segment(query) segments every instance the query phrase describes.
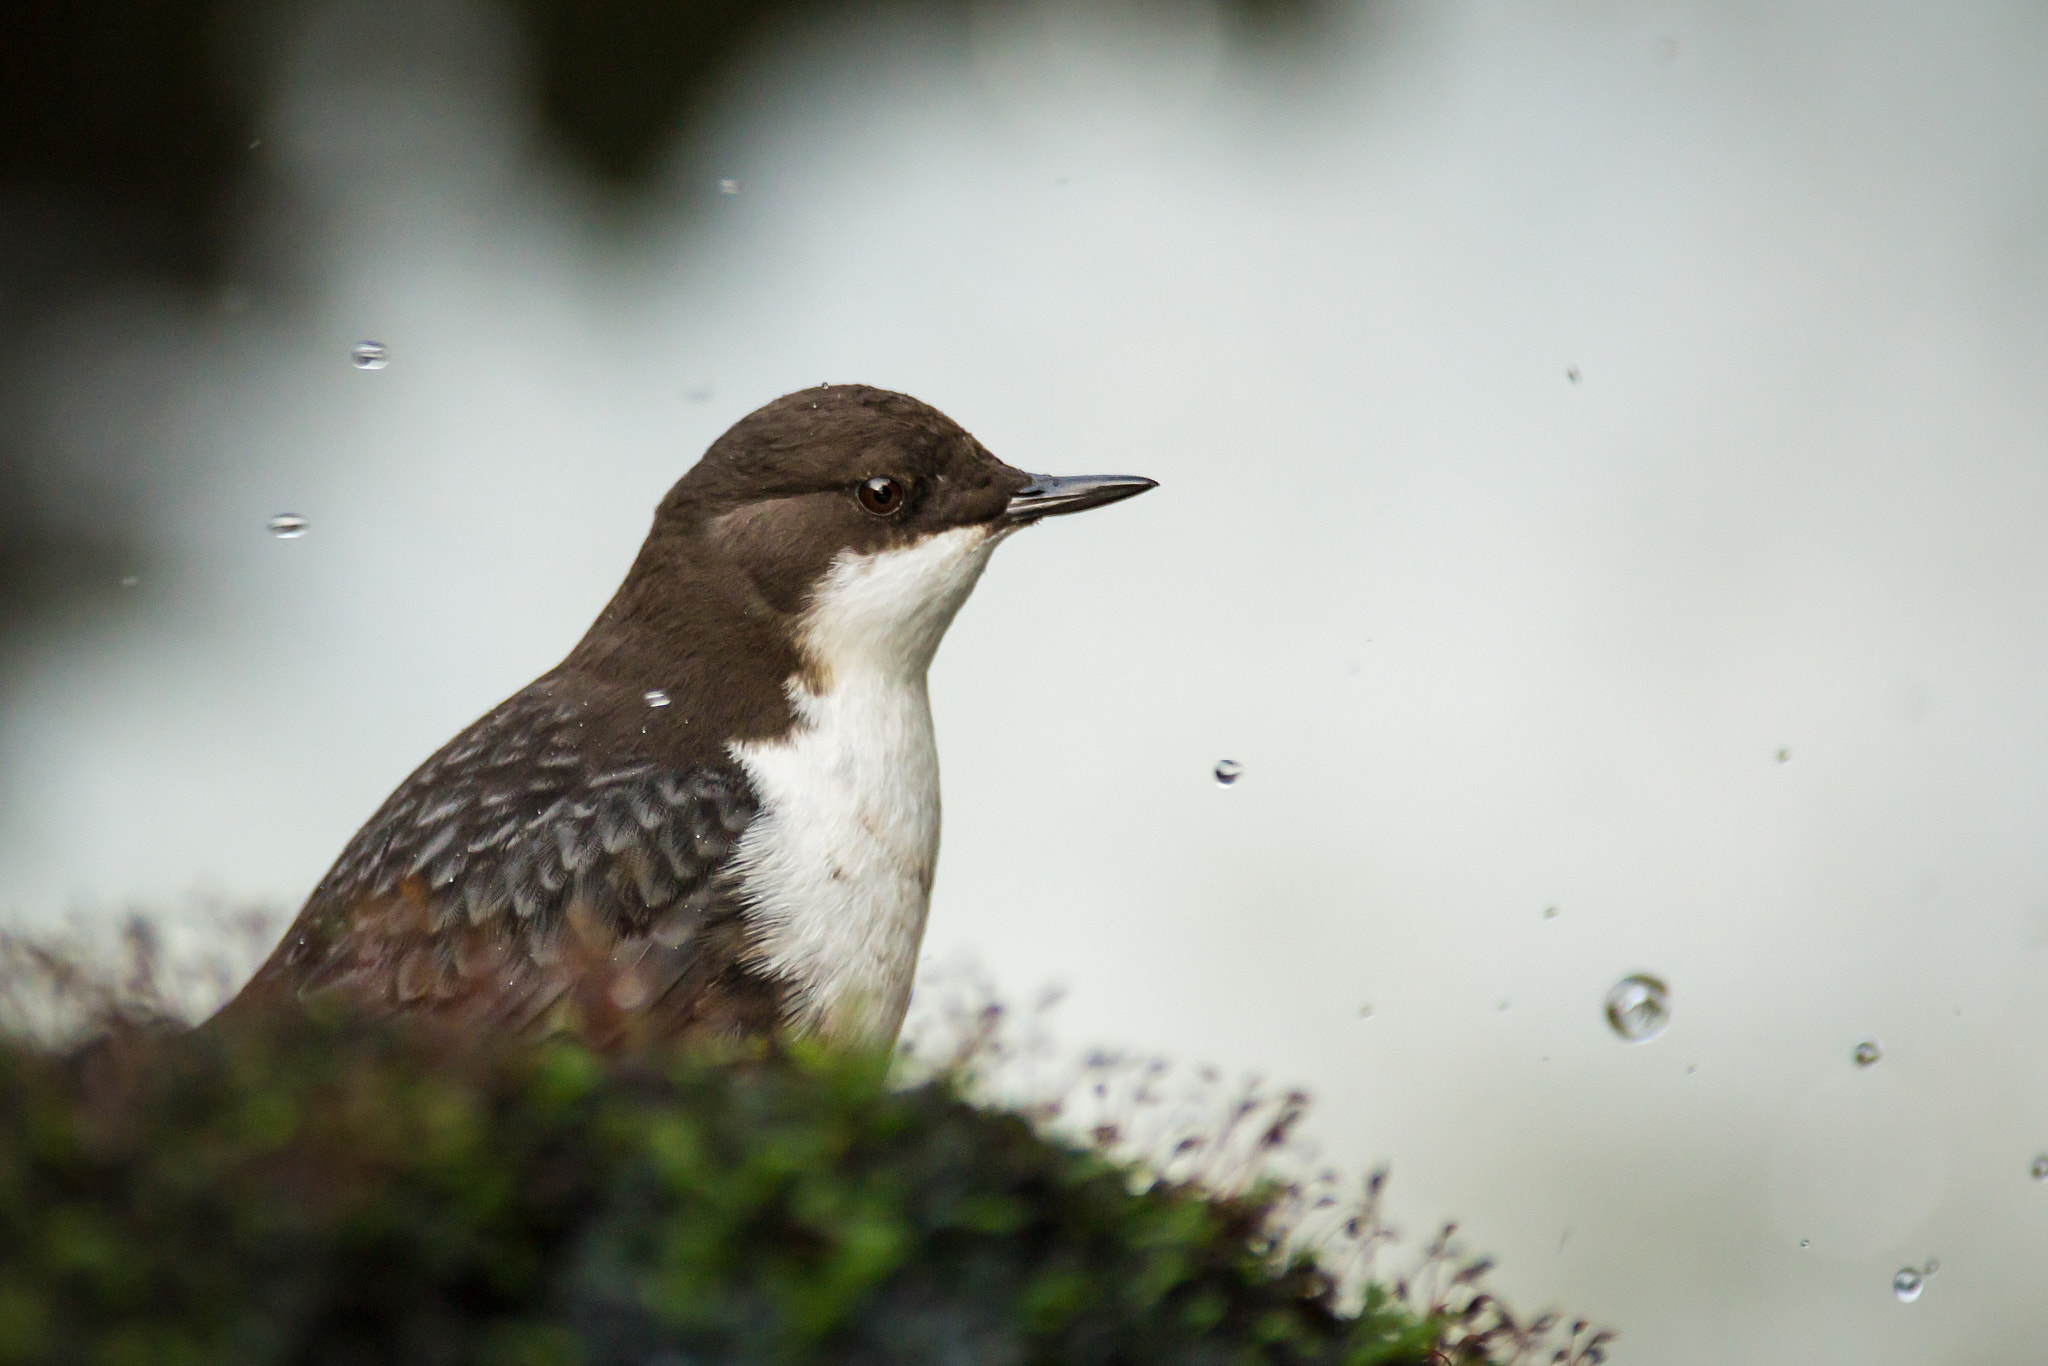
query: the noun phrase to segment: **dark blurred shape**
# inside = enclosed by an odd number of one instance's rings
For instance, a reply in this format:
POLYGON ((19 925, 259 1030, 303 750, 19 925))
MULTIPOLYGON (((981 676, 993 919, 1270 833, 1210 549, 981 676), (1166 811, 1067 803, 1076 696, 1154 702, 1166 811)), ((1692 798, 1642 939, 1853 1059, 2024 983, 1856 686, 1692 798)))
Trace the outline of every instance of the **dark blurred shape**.
POLYGON ((220 77, 213 37, 224 6, 220 0, 117 0, 78 6, 47 1, 0 6, 0 242, 4 242, 9 307, 60 283, 68 263, 136 267, 186 274, 205 274, 217 249, 221 197, 246 161, 251 112, 220 77), (83 221, 92 225, 84 241, 71 231, 83 221))
POLYGON ((505 0, 522 21, 535 69, 537 103, 544 124, 590 169, 612 185, 627 188, 647 182, 685 118, 693 93, 708 87, 727 58, 752 35, 797 10, 818 8, 801 0, 543 0, 505 0))
MULTIPOLYGON (((8 300, 19 300, 18 285, 49 276, 36 268, 57 250, 74 259, 83 244, 98 261, 210 282, 231 228, 225 198, 261 159, 252 157, 257 83, 230 69, 248 28, 276 29, 279 5, 266 6, 260 25, 244 0, 101 0, 91 5, 28 0, 0 7, 0 237, 8 247, 8 300), (90 242, 54 235, 54 215, 97 219, 90 242)), ((742 45, 804 13, 823 10, 819 0, 498 0, 524 29, 540 116, 562 145, 605 180, 623 189, 642 187, 686 120, 691 103, 742 45)), ((1322 0, 1233 0, 1248 38, 1309 40, 1328 7, 1322 0)), ((934 21, 955 19, 968 7, 962 0, 927 0, 934 21)))
MULTIPOLYGON (((254 194, 270 161, 258 132, 267 41, 319 6, 311 0, 96 0, 17 0, 0 8, 0 345, 16 349, 38 334, 37 322, 122 280, 167 285, 193 299, 222 289, 239 234, 241 201, 254 194)), ((522 29, 539 119, 556 144, 624 198, 651 188, 656 170, 723 68, 742 47, 803 15, 829 12, 823 0, 496 0, 522 29)), ((81 529, 75 477, 27 435, 30 397, 0 389, 0 650, 25 618, 39 611, 75 609, 136 570, 146 545, 139 529, 112 507, 81 529)), ((1325 0, 1231 0, 1248 42, 1306 44, 1326 8, 1325 0)), ((968 0, 924 0, 933 23, 959 22, 968 0)), ((130 500, 147 502, 143 482, 166 471, 135 471, 130 500)), ((19 356, 0 353, 6 374, 20 374, 19 356)))

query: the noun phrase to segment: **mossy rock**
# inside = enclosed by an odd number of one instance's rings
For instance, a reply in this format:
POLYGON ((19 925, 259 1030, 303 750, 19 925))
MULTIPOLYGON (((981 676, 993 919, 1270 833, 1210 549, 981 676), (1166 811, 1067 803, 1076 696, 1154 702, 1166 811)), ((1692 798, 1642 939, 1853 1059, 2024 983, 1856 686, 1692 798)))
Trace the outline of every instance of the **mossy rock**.
POLYGON ((699 1363, 1423 1363, 1437 1360, 1443 1329, 1375 1290, 1355 1313, 1339 1311, 1330 1279, 1308 1258, 1277 1253, 1260 1196, 1227 1198, 1148 1179, 1140 1170, 1042 1132, 1018 1114, 971 1103, 949 1079, 891 1087, 885 1059, 764 1045, 728 1057, 650 1048, 602 1056, 569 1039, 452 1052, 446 1039, 387 1023, 294 1014, 194 1032, 124 1026, 69 1051, 0 1044, 0 1362, 145 1366, 489 1363, 495 1366, 681 1366, 699 1363))

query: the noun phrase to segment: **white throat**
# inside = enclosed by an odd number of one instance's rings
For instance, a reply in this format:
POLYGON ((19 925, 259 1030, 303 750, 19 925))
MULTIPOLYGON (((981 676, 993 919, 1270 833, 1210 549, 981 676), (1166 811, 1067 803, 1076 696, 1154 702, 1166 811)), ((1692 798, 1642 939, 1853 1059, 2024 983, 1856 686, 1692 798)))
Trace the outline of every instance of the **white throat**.
POLYGON ((833 562, 803 619, 798 640, 807 669, 786 685, 797 720, 789 735, 772 741, 733 744, 730 751, 755 785, 763 806, 736 848, 733 867, 753 917, 755 959, 793 985, 795 1024, 841 1042, 889 1046, 902 1025, 929 905, 940 836, 939 772, 926 683, 927 670, 945 630, 970 593, 1006 530, 969 526, 936 534, 910 547, 865 555, 844 552, 833 562))

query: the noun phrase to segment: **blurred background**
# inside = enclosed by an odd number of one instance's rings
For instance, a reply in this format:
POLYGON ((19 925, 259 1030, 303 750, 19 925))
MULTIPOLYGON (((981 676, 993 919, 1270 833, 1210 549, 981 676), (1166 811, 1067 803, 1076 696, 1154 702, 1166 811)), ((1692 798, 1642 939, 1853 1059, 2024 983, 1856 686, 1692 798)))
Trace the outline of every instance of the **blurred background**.
POLYGON ((844 5, 793 0, 363 0, 10 5, 0 17, 0 917, 28 928, 146 908, 203 936, 213 905, 296 906, 358 823, 441 740, 562 655, 624 573, 659 495, 733 419, 788 389, 861 380, 925 397, 1026 469, 1154 475, 1155 495, 1012 540, 953 629, 933 673, 948 822, 928 946, 935 961, 973 960, 1015 999, 1065 982, 1060 1036, 1308 1083, 1325 1156, 1352 1169, 1391 1162, 1394 1212, 1415 1231, 1455 1216, 1516 1304, 1560 1303, 1620 1328, 1616 1362, 2038 1363, 2048 1320, 2048 806, 2048 11, 2031 0, 1806 4, 1025 0, 844 5), (1631 1043, 1603 1015, 1610 987, 1635 972, 1668 984, 1668 1027, 1631 1043))

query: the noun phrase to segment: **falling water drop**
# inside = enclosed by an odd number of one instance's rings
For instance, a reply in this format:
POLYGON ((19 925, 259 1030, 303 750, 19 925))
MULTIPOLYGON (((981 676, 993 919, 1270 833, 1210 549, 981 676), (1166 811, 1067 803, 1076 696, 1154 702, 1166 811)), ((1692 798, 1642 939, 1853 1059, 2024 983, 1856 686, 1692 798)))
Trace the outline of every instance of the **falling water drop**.
POLYGON ((729 178, 721 178, 718 183, 719 193, 727 195, 736 195, 739 191, 739 183, 737 179, 729 178))
POLYGON ((1212 775, 1219 786, 1228 787, 1237 782, 1243 771, 1243 766, 1237 761, 1227 759, 1216 762, 1212 775))
POLYGON ((2035 1157, 2030 1168, 2031 1178, 2037 1181, 2048 1181, 2048 1151, 2035 1157))
POLYGON ((1581 373, 1577 365, 1568 366, 1565 373, 1569 383, 1576 384, 1580 382, 1581 377, 1581 373))
POLYGON ((671 700, 667 693, 660 689, 650 689, 643 693, 643 701, 651 708, 669 707, 671 700))
POLYGON ((1896 1299, 1902 1303, 1912 1303, 1919 1298, 1924 1288, 1925 1279, 1922 1272, 1912 1267, 1903 1267, 1894 1275, 1892 1282, 1892 1291, 1896 1299))
POLYGON ((270 519, 266 525, 269 532, 277 539, 294 539, 302 536, 309 530, 309 522, 305 517, 294 514, 280 514, 270 519))
POLYGON ((368 371, 381 370, 389 364, 389 352, 387 347, 379 342, 366 340, 357 344, 351 351, 351 359, 356 368, 368 371))
POLYGON ((1858 1043, 1853 1050, 1852 1058, 1857 1066, 1866 1068, 1873 1065, 1881 1059, 1881 1049, 1875 1040, 1866 1039, 1858 1043))
POLYGON ((1632 1043, 1646 1042, 1660 1034, 1670 1021, 1669 990, 1664 980, 1649 974, 1632 974, 1616 983, 1606 996, 1605 1012, 1609 1025, 1620 1038, 1632 1043))

